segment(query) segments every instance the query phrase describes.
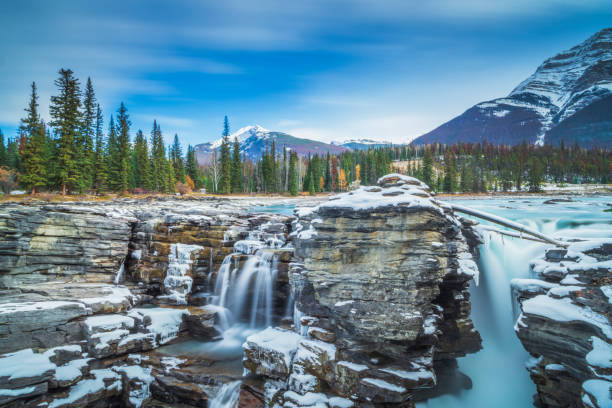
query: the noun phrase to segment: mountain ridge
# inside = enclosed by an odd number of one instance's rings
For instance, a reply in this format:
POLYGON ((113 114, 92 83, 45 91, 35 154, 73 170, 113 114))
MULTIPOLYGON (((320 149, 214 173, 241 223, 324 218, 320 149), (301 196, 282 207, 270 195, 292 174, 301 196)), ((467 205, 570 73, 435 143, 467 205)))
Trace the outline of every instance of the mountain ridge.
MULTIPOLYGON (((450 144, 458 142, 480 142, 485 141, 496 144, 517 144, 525 142, 541 145, 547 143, 560 144, 559 132, 552 132, 555 128, 595 102, 605 100, 610 114, 596 117, 599 125, 594 127, 591 122, 574 123, 563 132, 563 137, 579 143, 584 138, 584 147, 599 146, 609 146, 612 142, 612 99, 608 98, 612 93, 612 28, 606 28, 593 35, 583 42, 544 61, 534 73, 514 88, 508 96, 485 101, 473 106, 460 115, 419 137, 413 142, 420 144, 436 142, 450 144), (588 132, 588 137, 580 138, 581 132, 588 132)), ((597 110, 601 113, 607 111, 600 106, 597 110)))

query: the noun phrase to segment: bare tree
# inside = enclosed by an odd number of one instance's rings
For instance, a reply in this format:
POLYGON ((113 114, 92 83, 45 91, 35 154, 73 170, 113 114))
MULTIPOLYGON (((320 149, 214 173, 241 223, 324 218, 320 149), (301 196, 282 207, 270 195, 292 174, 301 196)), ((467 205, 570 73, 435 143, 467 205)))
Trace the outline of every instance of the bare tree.
POLYGON ((218 190, 218 184, 220 176, 220 171, 219 164, 217 158, 217 152, 215 148, 214 150, 213 148, 211 166, 210 164, 213 186, 214 192, 215 194, 218 190))

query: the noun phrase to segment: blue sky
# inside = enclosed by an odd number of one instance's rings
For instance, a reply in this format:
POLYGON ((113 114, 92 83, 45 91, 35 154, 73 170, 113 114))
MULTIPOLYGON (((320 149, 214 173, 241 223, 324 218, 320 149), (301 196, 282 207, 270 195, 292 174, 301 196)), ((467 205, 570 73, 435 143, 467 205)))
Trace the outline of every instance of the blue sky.
POLYGON ((267 128, 324 141, 364 138, 405 142, 432 129, 479 102, 506 95, 546 58, 581 42, 597 31, 612 24, 612 1, 532 0, 495 1, 487 0, 370 0, 246 1, 242 0, 206 1, 36 1, 2 1, 0 5, 0 127, 7 136, 14 136, 28 99, 29 83, 35 80, 40 90, 42 116, 48 120, 48 100, 55 91, 53 83, 59 68, 71 68, 83 83, 90 75, 107 121, 123 100, 133 120, 133 135, 139 127, 148 134, 156 117, 168 142, 177 132, 185 146, 218 139, 225 113, 229 116, 232 130, 255 123, 267 128))

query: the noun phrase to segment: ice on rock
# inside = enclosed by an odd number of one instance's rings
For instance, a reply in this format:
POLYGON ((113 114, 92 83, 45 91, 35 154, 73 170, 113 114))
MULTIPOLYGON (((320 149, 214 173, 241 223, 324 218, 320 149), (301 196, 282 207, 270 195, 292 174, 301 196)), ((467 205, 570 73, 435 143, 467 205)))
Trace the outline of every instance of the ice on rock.
POLYGON ((369 368, 367 365, 359 364, 347 361, 339 361, 338 364, 339 365, 346 367, 353 371, 358 372, 360 372, 368 369, 369 368))
POLYGON ((151 374, 152 369, 134 365, 132 366, 124 366, 113 368, 115 372, 125 375, 128 381, 129 387, 129 393, 128 400, 133 408, 139 408, 143 405, 144 401, 148 399, 150 395, 150 384, 154 381, 154 377, 151 374))
POLYGON ((406 390, 405 388, 388 382, 380 379, 372 378, 365 378, 361 381, 363 382, 372 385, 378 388, 384 389, 395 392, 399 393, 403 393, 407 391, 406 390))
POLYGON ((474 281, 477 286, 479 282, 479 270, 477 264, 473 260, 472 255, 468 252, 463 252, 458 254, 458 259, 459 267, 458 272, 467 276, 471 276, 474 281))
POLYGON ((252 352, 258 363, 268 370, 277 371, 287 374, 289 373, 292 361, 302 337, 295 332, 270 327, 252 335, 247 338, 243 346, 246 352, 252 352), (284 364, 283 366, 277 366, 280 359, 284 364))
POLYGON ((57 381, 64 382, 69 382, 74 381, 80 377, 84 368, 87 367, 88 363, 93 358, 85 358, 83 359, 79 359, 73 360, 62 366, 57 367, 54 377, 57 381))
POLYGON ((179 305, 187 305, 186 296, 190 294, 192 289, 193 279, 187 275, 190 271, 193 263, 192 256, 194 252, 204 249, 198 245, 190 245, 177 243, 171 245, 170 252, 168 256, 168 262, 169 262, 164 281, 164 289, 167 294, 159 297, 170 300, 179 305))

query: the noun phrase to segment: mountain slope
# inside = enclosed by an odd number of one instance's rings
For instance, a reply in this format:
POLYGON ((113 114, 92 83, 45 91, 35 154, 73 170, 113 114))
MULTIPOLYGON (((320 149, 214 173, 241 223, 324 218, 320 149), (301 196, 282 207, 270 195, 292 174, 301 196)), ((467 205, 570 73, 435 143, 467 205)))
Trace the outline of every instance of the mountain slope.
MULTIPOLYGON (((277 152, 282 152, 283 146, 301 156, 305 156, 309 154, 324 154, 328 153, 338 154, 348 150, 346 147, 326 143, 308 139, 299 138, 285 133, 268 130, 258 125, 241 128, 230 136, 233 150, 233 144, 234 138, 238 139, 240 146, 240 152, 248 158, 255 160, 259 159, 264 151, 271 146, 272 141, 275 141, 277 152)), ((219 150, 223 139, 219 139, 211 143, 198 144, 194 148, 198 163, 202 165, 210 163, 213 150, 219 150)))
POLYGON ((609 146, 609 134, 599 128, 583 138, 579 130, 589 128, 589 121, 593 114, 578 115, 582 110, 599 101, 597 109, 599 122, 612 121, 612 101, 609 97, 612 93, 612 28, 606 28, 580 44, 547 60, 528 78, 520 84, 506 97, 480 103, 469 109, 457 117, 415 140, 415 143, 432 143, 479 142, 486 141, 497 144, 517 144, 524 141, 537 144, 552 143, 558 144, 566 137, 584 146, 609 146), (571 125, 563 125, 569 118, 573 118, 571 125), (554 131, 561 126, 562 131, 554 131))

